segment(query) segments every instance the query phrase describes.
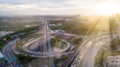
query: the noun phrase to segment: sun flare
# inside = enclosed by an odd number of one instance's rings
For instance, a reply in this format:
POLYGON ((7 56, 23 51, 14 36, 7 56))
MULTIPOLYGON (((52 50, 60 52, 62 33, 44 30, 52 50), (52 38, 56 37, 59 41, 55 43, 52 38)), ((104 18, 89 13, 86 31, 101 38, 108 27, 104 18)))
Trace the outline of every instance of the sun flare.
POLYGON ((94 7, 94 10, 97 14, 102 15, 112 15, 120 13, 120 5, 118 3, 110 2, 103 2, 99 4, 94 7))

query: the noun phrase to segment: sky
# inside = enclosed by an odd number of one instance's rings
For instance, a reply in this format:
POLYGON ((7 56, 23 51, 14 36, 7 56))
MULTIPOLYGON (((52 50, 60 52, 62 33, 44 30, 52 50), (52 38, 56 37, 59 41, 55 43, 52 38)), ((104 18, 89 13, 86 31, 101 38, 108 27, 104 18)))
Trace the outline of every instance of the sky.
POLYGON ((0 15, 90 15, 95 13, 96 12, 92 9, 100 3, 107 1, 109 1, 113 2, 118 3, 120 4, 120 0, 0 0, 0 15))

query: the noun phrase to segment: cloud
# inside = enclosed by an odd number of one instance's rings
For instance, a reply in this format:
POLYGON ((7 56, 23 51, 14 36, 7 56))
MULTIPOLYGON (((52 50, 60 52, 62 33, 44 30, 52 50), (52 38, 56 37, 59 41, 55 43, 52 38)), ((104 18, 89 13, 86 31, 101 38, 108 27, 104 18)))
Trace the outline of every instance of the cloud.
POLYGON ((68 9, 71 9, 67 7, 63 7, 59 5, 58 4, 55 8, 54 5, 50 4, 48 5, 44 5, 40 4, 42 5, 34 4, 29 4, 19 5, 5 4, 1 4, 0 6, 0 10, 2 13, 3 14, 7 14, 11 15, 12 14, 17 15, 15 14, 22 15, 20 14, 25 15, 34 15, 35 14, 36 15, 41 14, 39 15, 44 14, 57 14, 60 13, 58 14, 64 13, 62 14, 69 12, 72 12, 68 9), (67 12, 65 12, 66 10, 67 12))
POLYGON ((59 3, 69 1, 67 0, 22 0, 29 3, 33 2, 31 3, 35 2, 33 3, 42 2, 48 2, 59 3))
POLYGON ((96 0, 98 1, 94 0, 14 0, 16 1, 10 0, 1 0, 0 3, 0 15, 45 15, 50 14, 48 15, 53 14, 63 14, 61 15, 68 14, 92 14, 93 11, 91 9, 99 3, 105 0, 96 0))

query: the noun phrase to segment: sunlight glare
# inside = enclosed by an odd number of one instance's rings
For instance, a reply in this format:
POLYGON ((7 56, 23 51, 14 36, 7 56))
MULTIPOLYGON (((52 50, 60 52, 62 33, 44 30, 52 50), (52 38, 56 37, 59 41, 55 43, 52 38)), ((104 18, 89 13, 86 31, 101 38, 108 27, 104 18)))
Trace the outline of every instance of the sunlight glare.
POLYGON ((120 13, 120 5, 118 3, 112 2, 103 2, 99 4, 94 7, 93 10, 97 13, 95 14, 102 15, 112 15, 120 13))

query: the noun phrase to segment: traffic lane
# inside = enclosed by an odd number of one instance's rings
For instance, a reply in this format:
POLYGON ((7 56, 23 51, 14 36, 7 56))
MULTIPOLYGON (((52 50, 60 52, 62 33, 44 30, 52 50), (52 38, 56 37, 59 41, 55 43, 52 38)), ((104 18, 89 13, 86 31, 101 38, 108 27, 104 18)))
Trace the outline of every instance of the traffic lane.
POLYGON ((99 49, 101 45, 102 44, 97 45, 93 44, 95 46, 91 46, 88 50, 87 48, 87 51, 84 56, 85 57, 81 58, 81 62, 80 67, 94 67, 94 62, 95 56, 96 56, 99 49))
MULTIPOLYGON (((96 56, 99 49, 103 44, 108 43, 112 39, 108 37, 106 37, 106 39, 103 39, 103 40, 102 39, 98 39, 98 40, 93 40, 94 43, 92 45, 88 50, 86 48, 87 52, 85 53, 84 58, 82 58, 83 60, 80 60, 82 62, 81 67, 94 67, 94 60, 96 55, 96 56), (89 49, 91 49, 90 51, 89 49), (106 40, 107 39, 107 40, 106 40)), ((82 54, 82 53, 81 54, 82 54)))

